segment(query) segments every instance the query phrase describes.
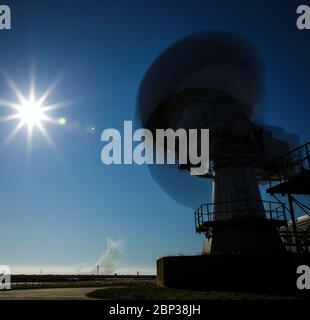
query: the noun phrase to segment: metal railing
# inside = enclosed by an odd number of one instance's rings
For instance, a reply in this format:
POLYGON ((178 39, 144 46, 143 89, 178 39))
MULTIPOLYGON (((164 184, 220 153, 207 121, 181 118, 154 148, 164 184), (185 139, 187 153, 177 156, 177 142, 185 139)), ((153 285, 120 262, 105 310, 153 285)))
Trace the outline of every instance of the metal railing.
POLYGON ((302 173, 310 170, 310 142, 309 142, 301 146, 292 150, 288 153, 278 158, 268 165, 272 168, 279 168, 271 174, 264 178, 264 180, 269 180, 269 184, 270 188, 273 186, 273 182, 280 184, 285 182, 289 179, 302 173))
POLYGON ((302 230, 298 229, 296 234, 294 231, 290 230, 286 227, 283 227, 279 229, 279 234, 282 240, 283 244, 287 247, 295 247, 297 252, 297 247, 296 238, 298 239, 300 246, 301 252, 309 252, 310 246, 310 230, 302 230))
POLYGON ((201 232, 201 227, 204 227, 208 222, 215 221, 221 221, 233 219, 241 219, 239 220, 250 219, 256 217, 266 218, 272 220, 282 221, 287 224, 286 207, 285 209, 285 204, 273 201, 251 200, 241 200, 239 201, 225 202, 211 203, 207 204, 203 204, 194 212, 195 218, 195 224, 197 232, 201 232))

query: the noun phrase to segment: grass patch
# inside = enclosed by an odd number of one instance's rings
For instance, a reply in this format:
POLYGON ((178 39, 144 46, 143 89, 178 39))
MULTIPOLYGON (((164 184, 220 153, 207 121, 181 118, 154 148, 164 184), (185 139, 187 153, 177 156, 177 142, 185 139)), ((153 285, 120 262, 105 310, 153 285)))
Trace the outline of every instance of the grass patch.
POLYGON ((93 298, 107 300, 179 300, 268 300, 291 299, 296 299, 296 297, 280 296, 250 293, 232 292, 202 291, 196 291, 156 287, 155 283, 143 283, 145 284, 137 283, 139 284, 117 287, 110 287, 99 289, 89 293, 87 296, 93 298))

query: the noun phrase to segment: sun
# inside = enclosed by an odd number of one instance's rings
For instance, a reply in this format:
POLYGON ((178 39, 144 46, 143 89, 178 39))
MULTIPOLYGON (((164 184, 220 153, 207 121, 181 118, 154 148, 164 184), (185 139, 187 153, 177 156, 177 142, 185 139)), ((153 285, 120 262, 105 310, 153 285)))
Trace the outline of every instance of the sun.
POLYGON ((19 120, 16 126, 9 135, 6 142, 8 142, 24 127, 28 127, 28 135, 29 143, 32 138, 34 128, 37 129, 50 144, 54 144, 44 125, 45 122, 63 126, 67 124, 67 119, 63 117, 58 118, 54 118, 49 115, 50 111, 66 106, 67 103, 46 104, 47 99, 55 87, 55 82, 41 95, 37 99, 34 81, 30 81, 30 91, 28 97, 22 94, 19 89, 12 80, 6 78, 8 84, 16 96, 16 101, 14 102, 4 100, 0 98, 0 106, 7 107, 14 112, 7 115, 7 116, 0 118, 0 122, 15 120, 19 120))
POLYGON ((18 111, 21 121, 29 127, 33 128, 35 126, 41 126, 42 122, 43 121, 45 117, 44 113, 44 109, 38 100, 36 102, 34 98, 30 98, 30 99, 21 104, 18 111))

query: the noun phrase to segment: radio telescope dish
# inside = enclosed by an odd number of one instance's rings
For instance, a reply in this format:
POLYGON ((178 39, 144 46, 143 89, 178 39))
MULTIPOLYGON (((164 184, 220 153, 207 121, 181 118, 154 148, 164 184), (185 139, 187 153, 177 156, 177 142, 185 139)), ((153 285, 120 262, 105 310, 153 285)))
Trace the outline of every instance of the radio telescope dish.
MULTIPOLYGON (((202 32, 184 38, 169 47, 155 60, 146 73, 140 85, 137 100, 137 112, 141 125, 155 133, 155 129, 210 129, 210 158, 213 168, 203 177, 212 179, 213 186, 212 191, 213 213, 223 212, 225 206, 225 219, 227 224, 216 227, 217 236, 213 240, 213 253, 224 253, 255 251, 282 251, 281 242, 274 228, 266 223, 266 219, 258 184, 268 172, 265 163, 290 150, 287 141, 274 138, 271 132, 251 120, 256 111, 264 90, 263 64, 255 48, 247 41, 233 34, 224 32, 202 32), (254 221, 252 226, 247 225, 249 219, 254 221), (259 238, 265 233, 264 242, 259 238), (237 224, 240 219, 245 223, 237 224), (263 220, 264 224, 257 224, 263 220), (255 204, 249 203, 254 200, 255 204)), ((190 167, 177 164, 173 165, 149 165, 153 179, 176 201, 188 207, 197 206, 206 199, 206 179, 191 176, 186 172, 190 167)), ((213 221, 221 220, 220 215, 213 215, 213 221)))

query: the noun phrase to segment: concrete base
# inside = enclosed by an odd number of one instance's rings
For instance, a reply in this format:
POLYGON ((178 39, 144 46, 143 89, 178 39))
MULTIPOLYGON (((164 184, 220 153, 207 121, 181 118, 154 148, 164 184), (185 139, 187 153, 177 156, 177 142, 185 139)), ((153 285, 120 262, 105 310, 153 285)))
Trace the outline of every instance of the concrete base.
POLYGON ((294 254, 267 254, 257 255, 222 255, 178 256, 164 257, 157 260, 157 282, 159 286, 165 286, 175 288, 206 290, 235 291, 285 293, 296 291, 296 269, 299 264, 310 264, 309 256, 300 259, 294 254))
POLYGON ((223 221, 219 221, 214 227, 210 254, 214 255, 223 254, 227 255, 246 254, 257 254, 261 255, 266 254, 285 254, 285 248, 276 228, 272 221, 265 219, 257 219, 255 220, 250 219, 243 221, 233 220, 223 221))

